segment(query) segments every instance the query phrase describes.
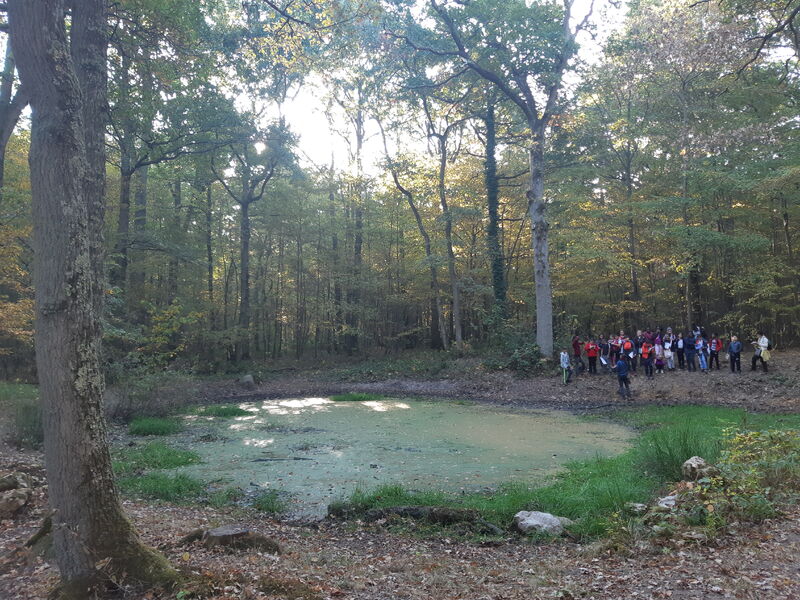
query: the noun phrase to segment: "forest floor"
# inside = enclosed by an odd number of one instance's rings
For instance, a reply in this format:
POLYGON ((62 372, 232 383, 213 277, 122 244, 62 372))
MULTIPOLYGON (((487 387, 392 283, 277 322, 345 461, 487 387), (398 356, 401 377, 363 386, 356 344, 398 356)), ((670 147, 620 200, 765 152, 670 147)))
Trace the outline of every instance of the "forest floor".
MULTIPOLYGON (((559 598, 615 599, 650 598, 714 599, 719 598, 774 599, 800 599, 800 506, 788 507, 782 516, 756 525, 740 525, 705 546, 687 542, 669 550, 628 554, 606 552, 596 545, 581 545, 566 541, 533 542, 517 537, 488 544, 394 534, 377 525, 323 521, 313 526, 283 523, 247 509, 186 506, 126 501, 125 506, 146 542, 161 549, 177 567, 204 580, 205 598, 301 598, 379 600, 402 599, 443 599, 499 600, 559 598), (285 551, 281 556, 241 551, 234 554, 179 542, 181 536, 195 528, 237 523, 280 541, 285 551)), ((344 383, 319 371, 277 376, 246 392, 235 382, 208 383, 202 396, 213 402, 365 391, 392 395, 459 398, 517 406, 561 408, 582 411, 651 404, 708 404, 772 412, 800 413, 800 353, 778 355, 769 374, 748 372, 736 376, 724 371, 702 374, 663 374, 648 382, 641 376, 633 378, 634 401, 622 401, 616 394, 616 382, 611 376, 582 377, 565 388, 555 376, 519 380, 508 374, 486 374, 466 363, 455 376, 432 379, 400 377, 366 383, 344 383)), ((14 550, 36 531, 46 511, 46 490, 40 453, 0 446, 1 469, 28 471, 38 482, 34 501, 13 519, 0 522, 0 599, 44 599, 58 578, 56 569, 43 560, 14 550)), ((127 598, 189 598, 155 592, 131 594, 127 598)))

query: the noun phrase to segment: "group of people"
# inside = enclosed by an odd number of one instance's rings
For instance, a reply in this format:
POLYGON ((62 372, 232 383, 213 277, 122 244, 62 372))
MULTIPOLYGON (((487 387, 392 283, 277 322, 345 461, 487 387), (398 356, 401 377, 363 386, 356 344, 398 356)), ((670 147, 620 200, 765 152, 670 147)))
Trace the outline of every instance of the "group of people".
MULTIPOLYGON (((567 347, 561 351, 560 362, 564 386, 570 382, 573 372, 581 373, 587 369, 583 359, 584 354, 588 362, 588 373, 592 375, 598 374, 598 362, 603 372, 616 374, 619 382, 619 393, 624 397, 631 397, 629 375, 641 367, 646 377, 651 380, 657 374, 679 370, 708 372, 715 367, 720 370, 720 353, 726 353, 731 373, 740 373, 743 344, 734 334, 726 344, 715 333, 709 337, 701 326, 693 325, 690 331, 685 334, 681 332, 676 333, 669 327, 663 332, 661 328, 636 331, 636 337, 630 337, 621 330, 618 335, 593 337, 583 340, 577 335, 573 336, 571 357, 567 347)), ((757 339, 752 342, 754 353, 751 364, 751 370, 756 370, 758 363, 767 373, 772 347, 770 341, 763 332, 759 332, 757 339)))

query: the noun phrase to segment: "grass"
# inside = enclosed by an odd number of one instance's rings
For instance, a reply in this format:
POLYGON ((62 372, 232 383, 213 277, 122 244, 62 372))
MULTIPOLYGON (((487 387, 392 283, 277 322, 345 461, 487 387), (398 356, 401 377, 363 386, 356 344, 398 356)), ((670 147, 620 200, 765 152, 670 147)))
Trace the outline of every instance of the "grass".
POLYGON ((172 418, 152 417, 136 417, 130 422, 128 430, 131 435, 146 436, 168 435, 180 432, 183 428, 180 422, 172 418))
POLYGON ((229 405, 216 405, 203 407, 197 410, 196 414, 200 416, 226 418, 230 418, 240 416, 246 416, 251 414, 250 412, 237 406, 229 405))
POLYGON ((204 494, 204 483, 194 478, 181 474, 172 476, 157 472, 135 477, 123 477, 118 480, 119 487, 123 492, 147 498, 179 503, 200 499, 204 494))
POLYGON ((337 402, 357 402, 374 401, 382 399, 384 397, 378 394, 362 393, 350 392, 331 396, 331 400, 337 402))
POLYGON ((235 503, 243 499, 245 495, 243 491, 240 488, 230 487, 225 489, 215 491, 208 495, 208 504, 216 508, 221 508, 235 503))
POLYGON ((384 508, 403 505, 460 507, 478 510, 483 518, 503 528, 510 526, 514 514, 521 510, 537 510, 567 517, 578 522, 570 530, 574 535, 584 539, 602 536, 607 530, 609 519, 628 502, 647 502, 668 482, 680 479, 680 467, 686 459, 697 454, 711 461, 719 457, 723 428, 738 426, 746 429, 791 428, 800 426, 800 415, 753 415, 740 410, 713 407, 679 406, 628 410, 614 414, 616 419, 642 431, 633 448, 618 456, 568 463, 563 472, 553 478, 549 484, 541 487, 517 483, 501 486, 496 492, 458 495, 437 491, 413 491, 398 485, 385 485, 369 491, 357 490, 348 498, 332 505, 331 509, 345 509, 354 514, 360 514, 371 508, 384 508))
POLYGON ((160 442, 151 442, 141 447, 123 449, 115 453, 113 465, 115 473, 119 475, 126 475, 144 470, 157 469, 169 469, 192 464, 200 463, 200 456, 194 452, 175 448, 160 442))
POLYGON ((260 493, 254 498, 252 503, 253 507, 260 511, 271 514, 279 514, 285 512, 287 507, 285 502, 277 491, 271 490, 260 493))

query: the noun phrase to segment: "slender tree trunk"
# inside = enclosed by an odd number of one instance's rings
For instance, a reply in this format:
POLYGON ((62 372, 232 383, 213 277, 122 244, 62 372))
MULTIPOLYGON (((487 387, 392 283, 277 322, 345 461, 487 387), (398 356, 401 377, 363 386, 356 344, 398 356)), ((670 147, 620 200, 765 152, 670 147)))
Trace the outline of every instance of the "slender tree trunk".
POLYGON ((439 149, 440 155, 438 179, 438 191, 440 203, 445 222, 445 234, 448 262, 448 272, 451 284, 452 302, 452 316, 453 328, 456 346, 459 351, 463 351, 463 341, 460 286, 457 273, 455 256, 453 248, 452 231, 452 214, 448 206, 446 190, 447 146, 447 136, 443 135, 439 138, 439 149))
POLYGON ((30 157, 35 250, 36 344, 39 391, 42 407, 49 503, 53 511, 53 544, 63 583, 61 590, 63 597, 86 598, 109 575, 101 574, 96 563, 110 558, 103 571, 141 581, 175 581, 176 575, 162 557, 143 546, 123 512, 115 487, 102 412, 103 380, 100 362, 99 272, 104 178, 104 84, 106 41, 106 3, 102 0, 89 0, 73 5, 71 22, 72 48, 67 43, 64 3, 58 0, 9 0, 8 5, 12 42, 23 86, 29 86, 33 111, 30 157))
POLYGON ((237 346, 237 360, 246 360, 250 358, 249 348, 250 324, 250 285, 249 281, 250 267, 250 250, 251 228, 249 209, 251 201, 246 197, 240 204, 240 234, 241 238, 240 267, 240 304, 238 324, 240 331, 237 346))
POLYGON ((143 288, 146 276, 144 262, 146 254, 142 248, 146 231, 147 215, 147 192, 149 169, 149 165, 145 165, 137 169, 134 180, 134 191, 133 195, 134 201, 133 238, 134 245, 140 247, 130 255, 132 265, 130 269, 130 291, 139 297, 143 295, 143 288))
POLYGON ((487 244, 491 271, 495 310, 502 320, 507 318, 507 287, 501 238, 499 210, 499 194, 497 174, 496 149, 496 128, 494 103, 490 101, 488 105, 485 121, 486 125, 486 151, 484 172, 487 195, 488 222, 487 227, 487 244))
POLYGON ((529 203, 529 212, 531 220, 533 253, 534 257, 534 274, 536 297, 536 341, 542 354, 547 357, 553 355, 553 316, 552 293, 549 260, 548 232, 549 226, 545 216, 546 205, 544 201, 544 153, 545 135, 543 127, 530 126, 533 132, 532 145, 529 151, 530 178, 529 203))
POLYGON ((15 65, 11 44, 7 42, 3 70, 0 82, 0 200, 4 185, 4 171, 6 150, 8 142, 18 122, 22 112, 28 102, 28 96, 26 91, 20 87, 14 93, 15 65))
MULTIPOLYGON (((171 185, 171 193, 173 201, 173 211, 171 227, 173 240, 177 240, 182 233, 181 217, 182 199, 182 183, 178 177, 171 185)), ((173 255, 169 257, 167 277, 167 305, 172 304, 178 296, 178 283, 179 261, 177 257, 173 255)))

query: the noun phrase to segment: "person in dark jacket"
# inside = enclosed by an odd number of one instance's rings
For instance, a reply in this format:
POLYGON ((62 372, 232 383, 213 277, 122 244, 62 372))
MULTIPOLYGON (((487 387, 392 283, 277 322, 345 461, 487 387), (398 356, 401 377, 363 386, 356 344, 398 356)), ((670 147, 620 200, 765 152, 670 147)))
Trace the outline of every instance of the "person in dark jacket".
POLYGON ((630 388, 630 381, 628 376, 629 372, 628 356, 623 354, 622 354, 617 361, 614 367, 616 372, 619 385, 618 393, 624 398, 631 398, 632 394, 630 388))
POLYGON ((695 339, 691 335, 684 338, 684 348, 687 371, 692 372, 697 371, 695 339))
POLYGON ((675 342, 675 350, 678 360, 678 368, 682 370, 685 368, 685 341, 683 333, 678 333, 675 342))
POLYGON ((713 333, 711 339, 708 343, 709 354, 708 367, 709 371, 712 370, 715 362, 717 370, 720 370, 719 358, 719 354, 723 349, 723 343, 716 333, 713 333))
POLYGON ((731 373, 741 373, 741 354, 743 347, 737 336, 732 336, 727 350, 729 358, 731 373))
POLYGON ((573 358, 573 362, 575 366, 576 375, 580 374, 584 372, 586 367, 582 359, 582 344, 579 336, 575 335, 572 339, 573 358))

